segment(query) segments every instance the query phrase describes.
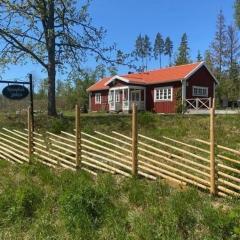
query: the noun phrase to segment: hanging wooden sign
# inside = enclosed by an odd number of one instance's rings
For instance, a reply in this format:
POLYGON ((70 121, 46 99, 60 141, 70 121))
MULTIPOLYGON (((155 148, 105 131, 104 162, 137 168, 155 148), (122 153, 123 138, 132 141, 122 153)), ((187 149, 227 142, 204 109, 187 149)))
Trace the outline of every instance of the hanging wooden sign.
POLYGON ((17 84, 12 84, 14 85, 9 85, 5 87, 2 91, 3 96, 4 96, 9 99, 14 100, 19 100, 23 99, 29 95, 29 90, 25 86, 17 84))

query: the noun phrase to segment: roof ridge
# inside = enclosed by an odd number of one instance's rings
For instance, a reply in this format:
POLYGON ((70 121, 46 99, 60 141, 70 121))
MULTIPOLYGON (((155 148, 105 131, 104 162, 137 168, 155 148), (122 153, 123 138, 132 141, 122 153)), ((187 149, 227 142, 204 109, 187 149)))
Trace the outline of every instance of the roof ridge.
POLYGON ((145 74, 151 72, 163 70, 168 69, 182 67, 195 64, 200 64, 204 62, 205 61, 200 61, 202 62, 196 62, 185 64, 173 66, 169 66, 167 67, 154 69, 142 72, 135 72, 128 74, 122 74, 120 75, 116 74, 119 76, 125 77, 130 75, 139 74, 145 74))

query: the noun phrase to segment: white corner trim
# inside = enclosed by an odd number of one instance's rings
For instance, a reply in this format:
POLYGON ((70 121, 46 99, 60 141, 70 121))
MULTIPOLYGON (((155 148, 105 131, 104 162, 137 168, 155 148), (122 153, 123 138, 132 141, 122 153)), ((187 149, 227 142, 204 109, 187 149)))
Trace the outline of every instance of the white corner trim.
POLYGON ((219 83, 219 82, 207 66, 204 61, 200 62, 196 67, 197 68, 195 68, 184 77, 184 80, 186 80, 190 77, 198 70, 203 66, 205 66, 208 71, 218 85, 219 83))
POLYGON ((106 86, 110 83, 115 80, 120 80, 124 82, 129 83, 129 80, 120 76, 116 75, 114 76, 110 79, 104 84, 106 86))
POLYGON ((219 82, 220 81, 218 81, 210 70, 204 62, 204 65, 210 74, 214 79, 218 86, 219 82))
POLYGON ((201 62, 191 71, 183 78, 186 80, 191 76, 199 69, 204 65, 204 62, 203 61, 201 62))

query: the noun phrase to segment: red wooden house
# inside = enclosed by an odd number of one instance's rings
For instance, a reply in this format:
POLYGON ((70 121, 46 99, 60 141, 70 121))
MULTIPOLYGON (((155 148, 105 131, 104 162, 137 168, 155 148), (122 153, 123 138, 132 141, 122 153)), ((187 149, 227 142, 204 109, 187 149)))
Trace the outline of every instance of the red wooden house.
POLYGON ((139 73, 131 73, 126 75, 103 78, 87 89, 89 93, 89 105, 90 111, 103 111, 126 112, 130 111, 133 101, 137 104, 139 110, 145 110, 160 113, 174 113, 178 111, 179 106, 183 105, 194 108, 208 108, 211 104, 211 100, 215 95, 215 87, 218 82, 216 79, 207 67, 204 62, 198 62, 189 64, 165 68, 139 73))

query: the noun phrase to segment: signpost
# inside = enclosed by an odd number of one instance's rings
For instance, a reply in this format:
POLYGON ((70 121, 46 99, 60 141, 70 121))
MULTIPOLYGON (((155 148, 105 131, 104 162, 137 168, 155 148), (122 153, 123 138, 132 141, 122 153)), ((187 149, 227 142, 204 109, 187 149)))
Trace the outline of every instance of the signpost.
POLYGON ((5 87, 2 91, 3 96, 9 99, 14 100, 19 100, 23 99, 29 95, 29 90, 25 86, 17 84, 12 84, 14 85, 9 85, 5 87))
POLYGON ((5 83, 9 85, 5 87, 4 88, 2 91, 3 96, 9 99, 14 100, 20 100, 26 98, 29 94, 30 92, 30 102, 31 110, 32 128, 34 132, 34 121, 33 98, 33 89, 32 78, 32 74, 29 74, 29 81, 14 81, 4 80, 0 80, 0 83, 5 83), (26 87, 23 85, 29 85, 29 89, 26 87))

